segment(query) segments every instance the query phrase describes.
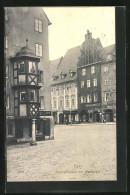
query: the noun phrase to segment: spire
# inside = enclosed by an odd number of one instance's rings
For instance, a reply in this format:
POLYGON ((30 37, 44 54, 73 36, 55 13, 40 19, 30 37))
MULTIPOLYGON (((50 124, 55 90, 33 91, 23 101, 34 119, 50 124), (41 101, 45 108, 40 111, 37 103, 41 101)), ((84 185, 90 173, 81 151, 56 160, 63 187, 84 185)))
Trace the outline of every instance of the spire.
POLYGON ((28 48, 28 39, 26 39, 26 45, 28 48))

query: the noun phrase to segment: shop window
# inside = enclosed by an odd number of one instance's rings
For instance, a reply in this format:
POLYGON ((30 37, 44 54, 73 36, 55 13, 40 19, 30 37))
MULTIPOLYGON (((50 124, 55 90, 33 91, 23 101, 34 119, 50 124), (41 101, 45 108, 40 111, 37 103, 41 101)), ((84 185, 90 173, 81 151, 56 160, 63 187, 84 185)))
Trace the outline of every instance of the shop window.
POLYGON ((95 66, 92 66, 91 69, 91 74, 94 74, 95 72, 95 66))
POLYGON ((42 49, 42 45, 40 44, 36 44, 35 47, 35 51, 37 56, 42 57, 43 53, 42 49))
POLYGON ((93 81, 93 86, 97 86, 97 78, 94 78, 93 81))
POLYGON ((87 88, 91 87, 90 86, 90 80, 87 80, 87 88))
POLYGON ((35 20, 35 31, 40 32, 42 32, 42 20, 36 19, 35 20))
POLYGON ((26 92, 22 91, 24 92, 20 92, 20 101, 22 102, 26 101, 26 92))
POLYGON ((44 106, 44 96, 40 96, 40 108, 42 109, 46 108, 44 106))
POLYGON ((86 69, 84 67, 82 70, 82 76, 85 76, 86 74, 86 69))
POLYGON ((13 122, 8 122, 8 135, 13 135, 13 122))
POLYGON ((81 88, 84 88, 84 81, 81 81, 81 88))

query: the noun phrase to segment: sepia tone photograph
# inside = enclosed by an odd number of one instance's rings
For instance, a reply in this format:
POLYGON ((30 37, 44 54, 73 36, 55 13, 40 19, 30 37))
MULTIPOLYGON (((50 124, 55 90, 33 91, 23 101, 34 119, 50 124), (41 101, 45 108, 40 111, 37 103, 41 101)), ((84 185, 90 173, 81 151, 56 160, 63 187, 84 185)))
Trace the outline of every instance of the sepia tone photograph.
POLYGON ((6 164, 7 182, 51 181, 117 181, 117 151, 116 108, 116 62, 115 7, 89 7, 5 7, 5 33, 4 37, 5 73, 5 94, 6 116, 6 164))

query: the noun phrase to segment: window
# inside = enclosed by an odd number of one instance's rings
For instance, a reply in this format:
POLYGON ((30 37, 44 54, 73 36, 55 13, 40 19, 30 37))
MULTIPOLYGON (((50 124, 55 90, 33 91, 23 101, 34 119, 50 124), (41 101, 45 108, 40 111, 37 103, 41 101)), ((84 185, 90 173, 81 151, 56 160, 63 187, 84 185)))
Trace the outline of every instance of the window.
POLYGON ((96 91, 94 94, 94 102, 97 102, 98 100, 98 93, 96 91))
POLYGON ((105 80, 104 83, 106 87, 108 84, 108 80, 105 80))
POLYGON ((56 87, 53 88, 54 95, 56 95, 56 87))
POLYGON ((71 104, 73 108, 75 105, 75 96, 73 94, 71 98, 71 104))
POLYGON ((37 56, 42 57, 42 45, 40 44, 36 44, 35 47, 35 51, 37 56))
POLYGON ((63 105, 63 101, 61 99, 60 101, 60 107, 64 106, 63 105))
POLYGON ((29 73, 36 73, 36 66, 35 62, 29 62, 29 73))
POLYGON ((40 96, 40 108, 43 109, 44 109, 44 96, 40 96))
POLYGON ((84 96, 81 96, 81 103, 86 103, 86 100, 84 96))
POLYGON ((92 103, 92 95, 90 94, 88 94, 86 98, 86 102, 88 103, 92 103))
POLYGON ((26 100, 26 92, 20 92, 20 101, 23 102, 26 100))
POLYGON ((91 87, 90 86, 90 80, 87 80, 87 88, 91 87))
POLYGON ((69 96, 67 96, 65 97, 66 107, 69 107, 69 96))
POLYGON ((108 72, 108 66, 105 66, 104 68, 104 72, 108 72))
POLYGON ((30 101, 35 101, 36 103, 37 99, 37 90, 30 90, 29 93, 29 97, 30 101))
POLYGON ((113 60, 112 59, 112 54, 108 54, 107 57, 107 61, 113 60))
POLYGON ((86 69, 84 67, 82 70, 82 76, 86 75, 86 69))
POLYGON ((81 81, 81 88, 84 88, 84 81, 81 81))
POLYGON ((9 108, 9 93, 6 97, 6 108, 9 108))
POLYGON ((53 107, 56 108, 56 98, 54 98, 53 101, 53 107))
POLYGON ((8 135, 13 135, 13 122, 8 122, 8 135))
POLYGON ((94 74, 95 72, 95 66, 92 66, 91 69, 91 74, 94 74))
POLYGON ((9 48, 8 47, 8 35, 5 35, 5 49, 9 48))
POLYGON ((93 80, 93 86, 97 86, 97 78, 96 78, 94 79, 93 80))
POLYGON ((61 85, 59 88, 59 94, 62 95, 63 95, 63 91, 64 93, 63 88, 61 85))
POLYGON ((66 89, 65 87, 67 93, 69 90, 69 85, 66 85, 66 89))
POLYGON ((19 72, 24 72, 25 70, 25 66, 24 61, 18 63, 19 72))
POLYGON ((39 70, 38 73, 38 78, 39 76, 38 80, 39 78, 39 83, 43 82, 43 71, 39 70))
POLYGON ((8 9, 9 8, 5 7, 5 19, 7 22, 8 18, 8 9))
POLYGON ((109 93, 105 93, 104 96, 104 101, 106 101, 106 103, 109 99, 109 93))
POLYGON ((42 32, 42 20, 36 19, 35 20, 35 31, 40 32, 42 32))

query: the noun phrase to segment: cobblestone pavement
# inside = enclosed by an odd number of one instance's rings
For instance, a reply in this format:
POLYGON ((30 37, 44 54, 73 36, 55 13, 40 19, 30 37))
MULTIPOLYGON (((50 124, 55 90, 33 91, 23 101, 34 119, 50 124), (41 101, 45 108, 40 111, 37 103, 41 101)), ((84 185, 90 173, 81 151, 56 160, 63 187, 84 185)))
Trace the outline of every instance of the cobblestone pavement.
POLYGON ((88 124, 80 126, 76 125, 60 126, 55 126, 55 140, 44 141, 38 142, 38 145, 34 146, 30 146, 29 144, 15 145, 7 147, 7 180, 10 181, 78 181, 82 180, 87 181, 116 180, 116 125, 114 124, 107 125, 93 124, 88 124))

